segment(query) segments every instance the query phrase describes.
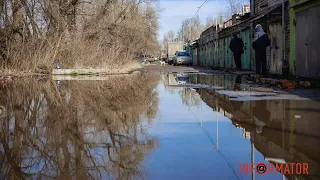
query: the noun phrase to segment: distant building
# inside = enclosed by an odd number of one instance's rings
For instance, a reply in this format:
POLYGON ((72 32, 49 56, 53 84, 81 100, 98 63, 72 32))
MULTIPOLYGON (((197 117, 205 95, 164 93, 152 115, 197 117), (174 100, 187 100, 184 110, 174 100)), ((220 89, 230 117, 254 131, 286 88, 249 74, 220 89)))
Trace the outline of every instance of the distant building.
POLYGON ((245 13, 250 13, 250 5, 244 5, 242 8, 242 15, 247 14, 245 13))
POLYGON ((224 22, 223 28, 226 28, 232 26, 232 18, 224 22))
POLYGON ((241 22, 241 14, 236 14, 232 15, 232 19, 231 17, 232 21, 232 25, 234 25, 240 22, 241 22))
POLYGON ((246 129, 242 129, 242 136, 246 139, 250 139, 250 132, 245 130, 246 129))

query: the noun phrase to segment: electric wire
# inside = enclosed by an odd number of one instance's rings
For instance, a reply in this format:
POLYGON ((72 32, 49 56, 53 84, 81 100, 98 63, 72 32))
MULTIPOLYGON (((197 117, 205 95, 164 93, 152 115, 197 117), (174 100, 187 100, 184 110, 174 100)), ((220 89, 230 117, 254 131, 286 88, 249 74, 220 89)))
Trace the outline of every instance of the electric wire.
MULTIPOLYGON (((217 150, 219 153, 227 163, 229 167, 233 172, 237 178, 238 179, 240 180, 241 179, 236 172, 232 164, 232 163, 229 158, 225 157, 227 156, 225 155, 218 149, 217 150), (228 158, 229 160, 229 161, 227 160, 228 158)), ((208 132, 205 128, 201 127, 205 133, 207 135, 213 146, 216 144, 214 140, 212 138, 208 132)), ((188 104, 188 107, 189 113, 190 111, 199 122, 200 124, 201 122, 198 118, 191 110, 190 106, 188 104)))
POLYGON ((198 9, 192 18, 193 19, 198 13, 202 6, 207 5, 205 4, 209 1, 207 0, 202 3, 204 4, 201 4, 198 8, 198 9))

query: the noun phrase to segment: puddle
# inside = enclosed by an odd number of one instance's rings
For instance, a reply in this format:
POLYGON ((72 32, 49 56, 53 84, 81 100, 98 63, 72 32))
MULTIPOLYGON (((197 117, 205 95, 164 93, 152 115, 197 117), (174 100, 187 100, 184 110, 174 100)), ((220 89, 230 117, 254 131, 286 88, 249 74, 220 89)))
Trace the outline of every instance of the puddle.
POLYGON ((276 96, 277 94, 278 93, 263 92, 247 91, 217 91, 217 93, 229 96, 230 97, 235 97, 252 96, 260 97, 267 96, 276 96))
POLYGON ((68 79, 57 82, 52 80, 45 81, 36 79, 18 80, 0 88, 0 156, 1 170, 0 179, 37 179, 74 179, 217 179, 320 179, 320 157, 319 149, 320 145, 320 102, 311 100, 260 100, 266 97, 273 97, 274 93, 249 92, 241 91, 241 77, 228 75, 184 74, 179 76, 167 74, 142 73, 123 76, 111 76, 104 80, 93 80, 89 79, 73 81, 68 79), (274 161, 290 163, 308 163, 308 175, 286 174, 277 171, 261 175, 257 173, 249 174, 241 173, 240 166, 252 163, 263 163, 268 164, 274 161), (243 99, 237 102, 231 97, 243 99), (261 99, 249 99, 243 100, 248 97, 261 99))

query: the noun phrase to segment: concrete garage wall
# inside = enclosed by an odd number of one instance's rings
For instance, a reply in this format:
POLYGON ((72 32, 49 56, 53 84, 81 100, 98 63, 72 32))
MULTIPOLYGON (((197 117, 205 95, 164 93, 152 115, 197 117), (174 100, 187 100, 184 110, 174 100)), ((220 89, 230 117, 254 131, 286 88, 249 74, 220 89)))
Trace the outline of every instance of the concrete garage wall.
POLYGON ((183 50, 183 42, 168 42, 168 52, 169 56, 170 56, 174 55, 176 51, 183 50))

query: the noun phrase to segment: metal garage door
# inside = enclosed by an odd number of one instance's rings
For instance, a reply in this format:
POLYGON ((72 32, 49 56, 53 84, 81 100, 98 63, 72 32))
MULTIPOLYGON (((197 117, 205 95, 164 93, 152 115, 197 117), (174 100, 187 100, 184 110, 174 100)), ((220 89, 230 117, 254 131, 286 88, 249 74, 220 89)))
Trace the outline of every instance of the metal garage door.
POLYGON ((306 10, 300 11, 296 13, 296 75, 301 77, 320 78, 320 58, 319 54, 320 46, 320 35, 319 31, 320 27, 320 6, 315 7, 306 10))

